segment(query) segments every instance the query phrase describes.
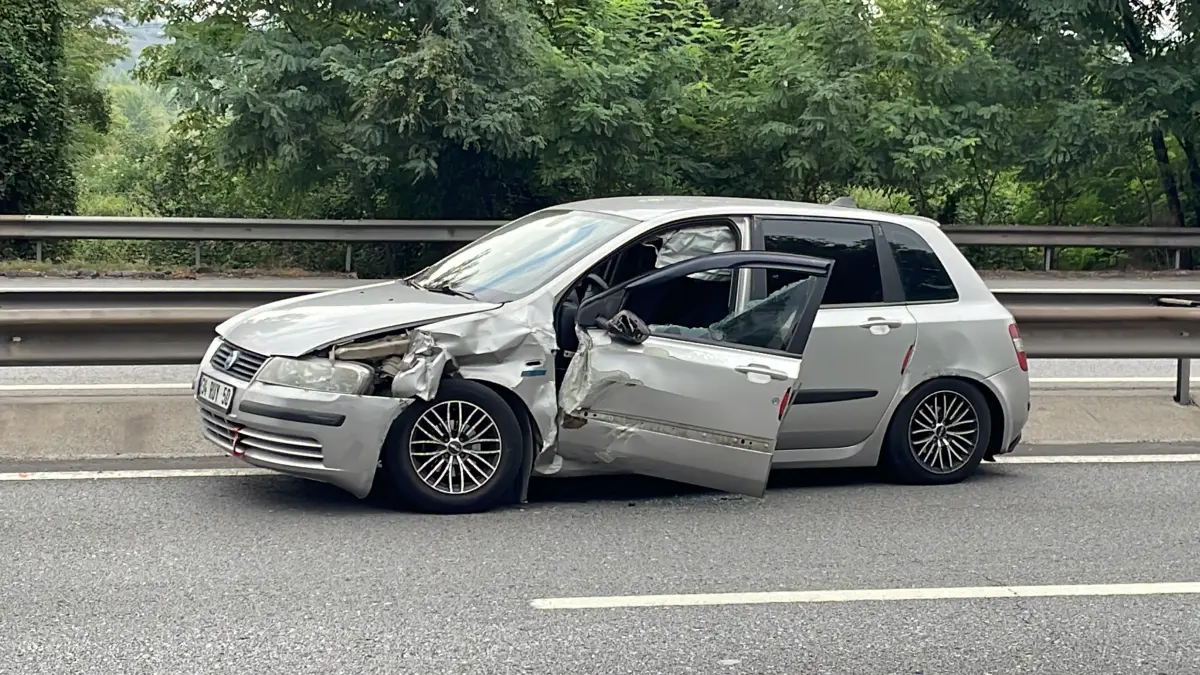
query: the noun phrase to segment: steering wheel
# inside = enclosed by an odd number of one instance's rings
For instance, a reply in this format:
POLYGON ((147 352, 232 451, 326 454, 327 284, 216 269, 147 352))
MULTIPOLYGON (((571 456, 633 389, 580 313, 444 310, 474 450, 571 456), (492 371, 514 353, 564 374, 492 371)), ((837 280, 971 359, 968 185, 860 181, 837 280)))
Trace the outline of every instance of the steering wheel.
POLYGON ((601 293, 610 287, 601 276, 595 273, 589 273, 582 278, 580 282, 573 286, 561 304, 556 316, 556 330, 560 349, 571 351, 578 349, 578 343, 574 331, 575 320, 579 307, 588 296, 587 292, 592 285, 601 293))
POLYGON ((608 283, 596 273, 589 273, 584 277, 583 281, 588 284, 595 286, 601 293, 609 288, 608 283))

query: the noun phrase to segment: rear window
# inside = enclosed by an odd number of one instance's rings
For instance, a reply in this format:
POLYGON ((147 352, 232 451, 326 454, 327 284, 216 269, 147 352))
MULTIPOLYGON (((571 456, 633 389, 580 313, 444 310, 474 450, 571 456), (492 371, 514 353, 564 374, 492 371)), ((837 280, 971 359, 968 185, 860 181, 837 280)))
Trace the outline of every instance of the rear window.
POLYGON ((916 232, 905 227, 892 224, 884 224, 884 233, 897 267, 907 302, 953 301, 958 299, 957 291, 948 273, 936 254, 925 240, 916 232))
MULTIPOLYGON (((771 217, 761 219, 766 251, 810 256, 831 259, 835 264, 825 292, 823 306, 879 303, 883 301, 883 287, 874 231, 870 225, 859 223, 771 217)), ((794 272, 772 270, 767 276, 767 294, 772 293, 804 277, 794 272)))

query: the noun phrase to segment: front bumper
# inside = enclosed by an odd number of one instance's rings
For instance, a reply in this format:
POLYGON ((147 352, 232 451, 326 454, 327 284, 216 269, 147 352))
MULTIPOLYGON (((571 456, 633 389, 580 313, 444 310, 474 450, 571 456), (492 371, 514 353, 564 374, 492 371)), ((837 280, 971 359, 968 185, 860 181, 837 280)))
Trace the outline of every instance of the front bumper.
POLYGON ((200 400, 195 394, 204 437, 231 456, 238 457, 252 465, 334 485, 362 498, 370 492, 384 442, 393 422, 412 401, 407 399, 325 393, 239 380, 209 366, 206 359, 197 376, 202 374, 235 388, 229 411, 223 411, 200 400))

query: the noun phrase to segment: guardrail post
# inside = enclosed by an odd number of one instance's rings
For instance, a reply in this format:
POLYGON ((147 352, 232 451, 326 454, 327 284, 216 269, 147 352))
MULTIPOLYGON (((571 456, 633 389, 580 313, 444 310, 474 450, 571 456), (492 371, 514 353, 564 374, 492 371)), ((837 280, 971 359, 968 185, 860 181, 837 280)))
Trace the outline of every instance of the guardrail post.
POLYGON ((345 252, 345 272, 350 273, 352 270, 352 253, 353 245, 347 242, 345 252))
POLYGON ((43 262, 43 240, 36 240, 35 244, 36 252, 36 260, 39 264, 43 262))
POLYGON ((201 266, 201 241, 194 241, 194 266, 198 268, 201 266))
POLYGON ((1177 359, 1176 390, 1174 400, 1181 405, 1190 405, 1192 402, 1190 394, 1190 380, 1191 372, 1190 359, 1177 359))
POLYGON ((1053 247, 1047 246, 1044 248, 1044 252, 1043 256, 1044 260, 1044 271, 1051 271, 1052 267, 1053 255, 1054 251, 1053 247))

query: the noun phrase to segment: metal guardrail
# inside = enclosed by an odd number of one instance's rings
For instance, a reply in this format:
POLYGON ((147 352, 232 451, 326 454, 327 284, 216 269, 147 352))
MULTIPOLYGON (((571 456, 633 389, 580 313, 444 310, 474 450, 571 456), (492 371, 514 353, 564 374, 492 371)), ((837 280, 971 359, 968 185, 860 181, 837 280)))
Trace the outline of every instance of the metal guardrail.
MULTIPOLYGON (((353 244, 369 242, 469 242, 504 224, 498 220, 310 220, 209 218, 109 217, 24 215, 0 215, 0 239, 25 239, 37 242, 37 259, 41 261, 42 241, 50 239, 85 239, 182 240, 195 241, 195 265, 201 265, 200 242, 218 240, 264 241, 311 241, 346 242, 346 270, 350 271, 353 244)), ((1051 270, 1054 249, 1078 247, 1161 248, 1175 250, 1177 262, 1179 249, 1200 248, 1200 228, 1153 228, 1086 226, 1055 227, 1043 226, 954 226, 944 226, 945 233, 959 246, 1040 247, 1044 249, 1045 270, 1051 270)))
MULTIPOLYGON (((110 288, 106 289, 37 289, 0 292, 0 366, 158 365, 198 363, 218 323, 248 308, 276 300, 319 291, 311 288, 181 289, 110 288)), ((1030 357, 1042 359, 1090 358, 1113 359, 1143 358, 1177 360, 1176 401, 1190 403, 1190 358, 1200 358, 1200 291, 1150 290, 1075 291, 1068 289, 1021 289, 992 291, 1017 319, 1030 357)))
POLYGON ((0 239, 122 239, 177 240, 308 241, 343 241, 366 242, 397 241, 470 241, 501 225, 506 221, 488 220, 299 220, 275 219, 119 217, 0 215, 0 239))
POLYGON ((345 270, 352 270, 353 243, 396 242, 469 242, 502 225, 505 221, 479 220, 298 220, 276 219, 117 217, 15 215, 0 215, 0 239, 24 239, 36 241, 37 261, 42 262, 42 242, 48 239, 85 239, 182 240, 195 241, 194 262, 196 266, 202 265, 201 242, 219 240, 260 241, 308 241, 345 242, 345 270))
POLYGON ((1200 247, 1200 228, 1155 228, 1088 226, 1053 227, 1047 226, 946 226, 942 229, 957 246, 1038 247, 1043 248, 1043 266, 1046 271, 1052 270, 1055 249, 1063 248, 1090 247, 1133 248, 1162 248, 1174 250, 1174 268, 1180 268, 1180 249, 1200 247))

